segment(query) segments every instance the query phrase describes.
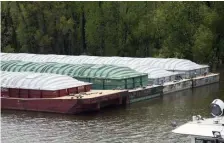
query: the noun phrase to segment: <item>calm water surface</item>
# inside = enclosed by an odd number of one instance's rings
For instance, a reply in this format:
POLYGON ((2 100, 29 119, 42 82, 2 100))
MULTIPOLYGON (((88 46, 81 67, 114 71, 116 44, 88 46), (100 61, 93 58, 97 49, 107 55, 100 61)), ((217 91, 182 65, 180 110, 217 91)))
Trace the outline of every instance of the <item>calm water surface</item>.
POLYGON ((199 114, 205 117, 209 117, 210 115, 209 105, 214 98, 220 98, 224 100, 224 70, 221 70, 221 79, 219 84, 214 84, 207 86, 196 88, 192 90, 187 90, 180 92, 169 94, 161 98, 135 103, 127 107, 123 107, 110 109, 106 109, 97 113, 93 113, 88 115, 67 115, 16 111, 2 111, 1 116, 1 135, 3 143, 46 143, 70 143, 83 142, 88 143, 103 142, 124 143, 122 142, 163 143, 188 143, 190 138, 187 136, 179 135, 171 133, 174 128, 169 124, 173 121, 176 121, 180 125, 190 120, 193 115, 199 114))

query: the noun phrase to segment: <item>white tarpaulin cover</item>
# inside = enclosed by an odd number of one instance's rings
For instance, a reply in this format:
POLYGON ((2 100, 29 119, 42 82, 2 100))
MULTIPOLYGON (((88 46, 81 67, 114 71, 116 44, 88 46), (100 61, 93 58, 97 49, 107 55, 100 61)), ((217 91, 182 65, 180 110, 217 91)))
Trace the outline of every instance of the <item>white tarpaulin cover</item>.
POLYGON ((54 74, 40 73, 20 72, 9 72, 1 71, 1 77, 0 79, 1 83, 1 87, 6 88, 15 88, 28 89, 47 90, 57 90, 70 88, 82 86, 91 84, 89 83, 79 81, 71 77, 62 75, 54 74))
POLYGON ((103 64, 121 66, 129 67, 137 71, 142 73, 146 73, 150 74, 149 77, 154 79, 157 78, 174 76, 178 74, 179 73, 186 73, 188 78, 189 77, 193 75, 197 72, 197 75, 200 75, 205 72, 208 72, 208 66, 206 65, 200 65, 193 62, 189 60, 184 59, 168 58, 143 58, 121 57, 108 57, 90 56, 82 55, 78 56, 56 55, 50 54, 46 55, 42 54, 38 54, 18 53, 8 53, 6 54, 0 55, 2 60, 17 60, 33 62, 56 62, 60 63, 77 64, 103 64))

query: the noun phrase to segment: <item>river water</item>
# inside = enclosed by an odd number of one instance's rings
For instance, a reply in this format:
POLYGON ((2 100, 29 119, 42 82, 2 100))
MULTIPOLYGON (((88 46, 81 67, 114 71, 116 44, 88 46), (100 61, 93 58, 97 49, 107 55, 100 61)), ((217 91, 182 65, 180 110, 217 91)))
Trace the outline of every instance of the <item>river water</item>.
POLYGON ((209 117, 210 115, 209 105, 214 98, 220 98, 224 100, 224 70, 221 70, 221 76, 220 83, 205 86, 169 94, 161 98, 140 102, 132 104, 127 107, 120 107, 105 109, 99 112, 86 115, 69 115, 53 114, 32 112, 10 111, 2 111, 1 116, 1 138, 3 143, 48 143, 71 143, 82 142, 86 143, 105 142, 121 143, 126 142, 170 143, 186 143, 190 142, 190 137, 183 135, 177 135, 170 132, 174 129, 171 125, 171 121, 176 121, 179 126, 192 119, 192 115, 196 115, 200 114, 204 117, 209 117))

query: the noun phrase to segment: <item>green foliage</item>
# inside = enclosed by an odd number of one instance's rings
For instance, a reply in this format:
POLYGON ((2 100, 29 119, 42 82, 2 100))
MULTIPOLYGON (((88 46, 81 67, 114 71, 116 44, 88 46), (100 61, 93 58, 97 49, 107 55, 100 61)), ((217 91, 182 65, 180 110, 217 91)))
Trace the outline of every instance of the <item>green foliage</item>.
POLYGON ((213 42, 213 34, 210 29, 204 26, 205 25, 200 25, 200 26, 195 34, 195 41, 193 51, 193 55, 195 60, 198 61, 205 62, 212 58, 212 54, 210 54, 214 51, 212 50, 213 42))
POLYGON ((66 54, 77 55, 85 53, 91 55, 114 56, 131 56, 146 57, 150 56, 159 57, 171 57, 184 58, 203 63, 212 63, 224 58, 224 2, 106 2, 98 1, 96 2, 2 2, 1 16, 2 51, 7 52, 21 52, 66 54))
POLYGON ((7 45, 4 49, 5 52, 14 53, 15 51, 16 50, 9 45, 7 45))

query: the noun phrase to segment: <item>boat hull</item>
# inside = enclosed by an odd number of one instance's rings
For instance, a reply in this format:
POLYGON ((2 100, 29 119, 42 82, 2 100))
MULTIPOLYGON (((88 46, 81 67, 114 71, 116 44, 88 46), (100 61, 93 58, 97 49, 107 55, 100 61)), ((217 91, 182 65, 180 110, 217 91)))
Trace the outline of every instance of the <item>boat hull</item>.
POLYGON ((77 99, 28 99, 10 98, 1 98, 1 109, 8 109, 19 110, 34 111, 47 112, 58 113, 71 114, 75 114, 87 111, 99 110, 99 108, 98 104, 94 103, 90 104, 80 104, 77 99))
MULTIPOLYGON (((128 102, 127 93, 129 92, 125 91, 97 91, 93 91, 91 95, 83 95, 82 99, 74 96, 67 96, 55 98, 23 98, 5 97, 1 97, 1 109, 8 109, 19 110, 32 111, 47 112, 58 113, 71 114, 75 114, 83 112, 96 111, 100 110, 100 109, 108 106, 115 105, 127 104, 128 102)), ((91 92, 87 92, 90 94, 91 92)))

